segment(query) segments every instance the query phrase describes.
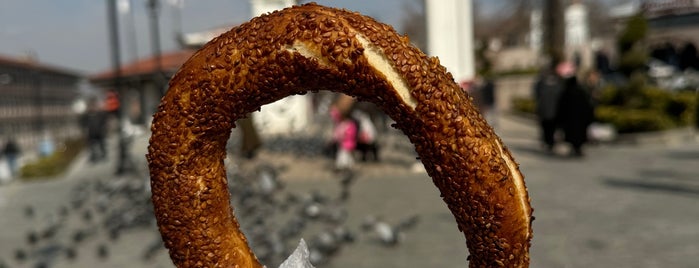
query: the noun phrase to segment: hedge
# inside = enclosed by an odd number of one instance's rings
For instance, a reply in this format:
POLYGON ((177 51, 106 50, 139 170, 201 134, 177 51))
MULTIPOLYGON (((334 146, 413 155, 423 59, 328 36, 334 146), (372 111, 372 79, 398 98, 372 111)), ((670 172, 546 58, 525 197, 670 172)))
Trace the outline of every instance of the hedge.
MULTIPOLYGON (((690 91, 669 91, 650 86, 638 87, 620 87, 608 86, 600 92, 595 114, 597 121, 614 125, 619 133, 628 133, 664 130, 677 127, 688 126, 695 120, 697 105, 697 93, 690 91)), ((516 98, 511 101, 513 102, 514 111, 535 114, 536 102, 530 98, 516 98)))
POLYGON ((35 161, 22 166, 20 170, 20 177, 23 179, 47 178, 59 175, 66 171, 66 170, 83 149, 86 146, 82 140, 69 140, 65 142, 65 146, 48 156, 39 158, 35 161))

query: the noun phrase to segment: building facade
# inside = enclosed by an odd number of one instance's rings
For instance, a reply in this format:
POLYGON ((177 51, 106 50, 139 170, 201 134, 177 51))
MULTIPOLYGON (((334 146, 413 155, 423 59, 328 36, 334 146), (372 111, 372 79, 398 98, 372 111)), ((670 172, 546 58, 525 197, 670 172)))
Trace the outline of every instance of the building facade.
POLYGON ((649 44, 671 43, 676 46, 680 47, 688 43, 696 45, 699 44, 699 0, 675 0, 673 1, 668 0, 664 1, 646 1, 640 7, 648 21, 649 31, 649 44))
POLYGON ((80 74, 64 69, 43 65, 31 60, 22 60, 8 57, 0 56, 0 141, 4 142, 8 137, 14 137, 24 150, 36 147, 40 140, 47 138, 59 142, 66 139, 78 137, 81 133, 78 120, 78 112, 73 107, 79 95, 79 86, 83 78, 80 74))
POLYGON ((163 53, 159 58, 153 57, 144 58, 124 64, 118 74, 112 70, 110 70, 92 75, 89 79, 91 84, 105 93, 112 91, 120 94, 120 108, 124 110, 124 115, 129 119, 131 123, 142 125, 150 125, 150 121, 153 115, 156 111, 161 98, 167 89, 169 79, 173 76, 185 61, 194 54, 195 50, 189 49, 185 49, 163 53), (117 75, 119 75, 118 80, 119 85, 117 85, 117 75))
POLYGON ((651 57, 679 71, 683 71, 690 67, 699 71, 699 58, 696 51, 699 44, 699 0, 650 0, 646 1, 639 1, 619 6, 610 11, 616 23, 615 28, 619 31, 624 28, 628 18, 636 14, 642 14, 647 21, 648 29, 644 43, 651 57))
MULTIPOLYGON (((260 110, 251 114, 257 130, 263 136, 281 135, 305 130, 311 122, 312 116, 312 103, 309 95, 292 95, 271 103, 262 106, 260 110)), ((221 27, 199 32, 189 33, 183 35, 183 45, 190 48, 199 48, 215 37, 230 30, 232 27, 221 27)), ((295 5, 297 1, 293 0, 250 0, 251 9, 250 12, 251 17, 257 16, 295 5)))

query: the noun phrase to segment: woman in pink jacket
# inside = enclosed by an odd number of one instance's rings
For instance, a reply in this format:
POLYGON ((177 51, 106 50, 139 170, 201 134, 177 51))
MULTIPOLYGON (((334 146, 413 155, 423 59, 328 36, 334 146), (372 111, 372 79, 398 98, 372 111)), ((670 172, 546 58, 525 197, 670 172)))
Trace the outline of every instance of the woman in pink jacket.
POLYGON ((344 170, 351 169, 354 164, 354 159, 353 154, 357 144, 357 123, 349 117, 349 111, 342 111, 333 105, 330 110, 331 116, 335 124, 333 131, 333 139, 337 146, 337 151, 335 161, 335 166, 336 170, 344 170))

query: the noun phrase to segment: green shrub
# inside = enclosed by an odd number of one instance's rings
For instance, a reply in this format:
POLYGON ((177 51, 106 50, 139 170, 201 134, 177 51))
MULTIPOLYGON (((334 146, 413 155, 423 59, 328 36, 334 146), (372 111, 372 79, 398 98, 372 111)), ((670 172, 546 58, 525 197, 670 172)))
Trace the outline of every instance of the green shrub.
MULTIPOLYGON (((607 86, 601 92, 598 100, 599 104, 596 108, 595 115, 598 121, 614 125, 620 133, 626 133, 665 130, 671 128, 691 125, 696 118, 697 96, 693 91, 682 91, 676 92, 664 90, 656 87, 646 86, 638 88, 639 84, 621 87, 607 86)), ((516 98, 512 101, 514 111, 531 114, 535 113, 536 102, 530 98, 516 98)))
POLYGON ((595 112, 596 119, 601 122, 610 123, 615 126, 619 133, 627 133, 664 130, 673 127, 675 125, 671 117, 666 114, 653 110, 647 109, 632 109, 616 106, 598 106, 595 112))
POLYGON ((631 75, 636 72, 640 72, 643 68, 648 60, 648 54, 643 47, 637 44, 635 45, 629 50, 622 54, 619 60, 619 69, 623 74, 631 75))
POLYGON ((662 113, 667 107, 670 101, 673 96, 673 93, 656 87, 646 87, 641 90, 638 99, 639 104, 637 108, 645 109, 649 109, 658 111, 662 113))
POLYGON ((536 111, 536 102, 531 98, 521 97, 517 97, 512 100, 512 103, 514 111, 529 114, 534 114, 536 111))
POLYGON ((618 87, 610 85, 602 89, 600 96, 599 103, 605 105, 623 106, 628 108, 639 109, 646 109, 659 103, 664 104, 670 96, 670 92, 654 87, 648 86, 644 75, 639 73, 634 73, 629 81, 629 83, 618 87))
POLYGON ((520 76, 518 75, 535 75, 539 73, 540 71, 538 67, 530 67, 526 68, 514 69, 499 71, 494 74, 495 77, 520 76))
POLYGON ((82 150, 84 147, 84 142, 81 140, 69 140, 51 155, 37 159, 36 161, 25 165, 20 169, 20 177, 23 179, 31 179, 51 177, 62 174, 69 166, 75 158, 82 150))
POLYGON ((667 104, 665 108, 666 113, 674 119, 678 125, 685 126, 692 124, 694 121, 696 115, 697 103, 697 93, 690 91, 682 91, 674 94, 670 97, 667 104))
POLYGON ((647 36, 648 28, 648 23, 643 14, 641 12, 630 17, 627 21, 619 35, 617 40, 617 44, 620 51, 624 52, 632 48, 636 44, 641 41, 647 36))
POLYGON ((639 13, 627 19, 626 24, 617 37, 617 46, 620 56, 618 67, 621 72, 628 76, 643 69, 648 58, 647 53, 645 50, 644 39, 646 38, 648 30, 648 23, 643 14, 639 13))
POLYGON ((646 86, 637 81, 621 87, 608 86, 601 92, 599 101, 600 105, 596 112, 598 120, 614 124, 622 132, 632 132, 661 130, 681 126, 687 126, 694 121, 696 106, 696 93, 689 91, 670 91, 651 86, 646 86))
POLYGON ((599 98, 598 101, 600 104, 611 105, 619 105, 623 104, 623 100, 621 99, 621 95, 618 88, 612 85, 609 85, 603 88, 602 88, 599 94, 599 98))

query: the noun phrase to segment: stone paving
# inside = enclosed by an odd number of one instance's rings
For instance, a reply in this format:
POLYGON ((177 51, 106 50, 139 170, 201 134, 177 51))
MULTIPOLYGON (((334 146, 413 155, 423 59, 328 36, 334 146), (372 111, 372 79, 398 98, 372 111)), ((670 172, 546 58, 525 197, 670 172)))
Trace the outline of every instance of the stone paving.
MULTIPOLYGON (((535 211, 534 238, 531 251, 532 267, 697 267, 699 259, 699 143, 693 133, 682 132, 669 138, 643 139, 643 143, 600 144, 587 147, 586 157, 581 159, 565 157, 566 147, 561 145, 556 151, 558 156, 541 153, 534 121, 511 116, 501 116, 497 131, 512 151, 524 174, 535 211)), ((348 227, 358 227, 366 215, 379 215, 389 222, 395 222, 412 215, 419 215, 418 225, 406 232, 403 242, 393 247, 382 246, 369 235, 360 232, 356 241, 343 249, 331 262, 319 267, 466 267, 467 253, 463 237, 458 231, 452 217, 426 174, 412 169, 415 156, 405 138, 391 133, 385 140, 384 161, 380 164, 358 164, 358 174, 347 209, 349 214, 348 227)), ((71 190, 96 178, 112 178, 113 162, 87 166, 85 159, 78 159, 75 166, 63 177, 39 182, 26 183, 14 182, 0 187, 0 267, 38 267, 31 255, 24 261, 18 261, 17 249, 27 248, 28 231, 40 229, 60 216, 61 207, 68 203, 74 194, 71 190), (33 217, 28 217, 26 207, 34 207, 33 217)), ((129 231, 114 241, 105 233, 98 233, 75 250, 77 256, 71 260, 63 255, 55 256, 47 267, 173 267, 163 250, 145 262, 142 257, 149 245, 158 240, 157 229, 153 227, 129 231)), ((336 176, 329 168, 331 161, 320 157, 300 157, 263 151, 257 161, 270 162, 284 170, 280 176, 292 191, 338 192, 336 176)), ((147 179, 143 156, 148 139, 144 136, 134 141, 132 153, 141 167, 134 180, 145 183, 147 179)), ((240 162, 234 157, 230 167, 243 169, 254 166, 255 162, 240 162)), ((67 224, 78 226, 80 222, 74 219, 67 224)))

